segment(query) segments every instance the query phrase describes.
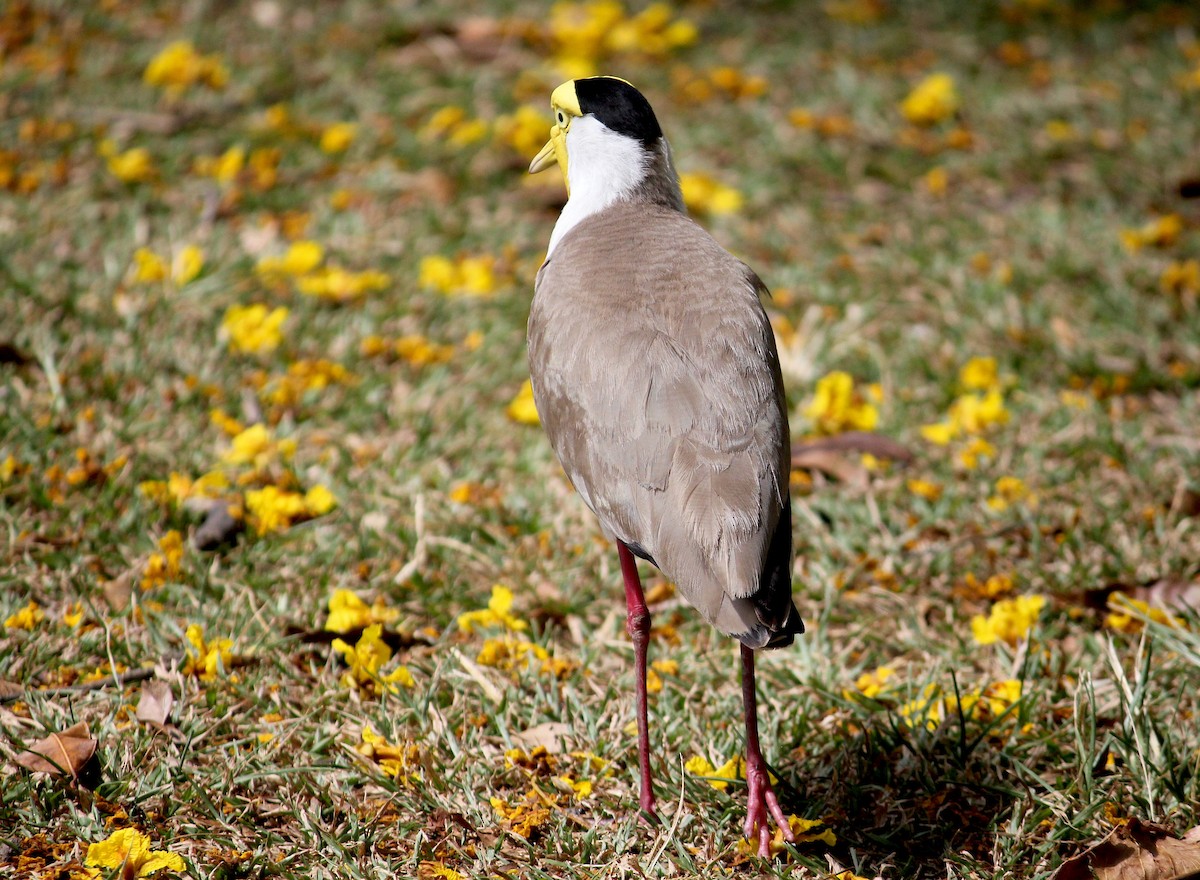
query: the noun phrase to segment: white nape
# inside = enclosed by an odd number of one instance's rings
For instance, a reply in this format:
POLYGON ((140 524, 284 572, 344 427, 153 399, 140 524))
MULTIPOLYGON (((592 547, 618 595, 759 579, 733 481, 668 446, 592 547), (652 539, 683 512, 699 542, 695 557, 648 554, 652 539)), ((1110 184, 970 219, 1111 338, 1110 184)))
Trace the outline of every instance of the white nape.
POLYGON ((632 192, 646 177, 651 158, 639 140, 614 132, 592 116, 582 116, 572 120, 566 138, 569 189, 570 195, 556 223, 548 245, 547 258, 564 235, 585 218, 604 209, 615 201, 632 192))

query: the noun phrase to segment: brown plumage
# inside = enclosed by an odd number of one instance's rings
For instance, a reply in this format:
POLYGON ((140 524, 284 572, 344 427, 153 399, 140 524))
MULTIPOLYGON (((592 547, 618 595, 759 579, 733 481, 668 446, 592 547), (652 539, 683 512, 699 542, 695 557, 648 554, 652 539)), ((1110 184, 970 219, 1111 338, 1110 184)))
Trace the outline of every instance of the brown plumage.
POLYGON ((774 337, 758 296, 763 283, 680 211, 631 198, 584 219, 561 241, 538 275, 529 323, 529 360, 535 399, 546 433, 567 475, 609 535, 655 563, 709 622, 753 648, 786 644, 802 629, 790 592, 791 544, 788 425, 774 337))
POLYGON ((564 83, 551 96, 557 120, 550 141, 529 167, 533 173, 558 162, 571 195, 551 237, 548 257, 538 274, 528 327, 530 374, 536 405, 550 442, 573 485, 618 547, 635 656, 641 807, 648 815, 656 812, 649 759, 646 672, 650 623, 634 555, 651 561, 676 583, 682 596, 718 629, 740 640, 747 747, 748 810, 744 830, 767 856, 771 819, 791 841, 791 832, 771 786, 757 734, 754 649, 787 646, 804 628, 791 597, 790 455, 786 405, 774 337, 758 295, 766 291, 758 276, 687 217, 667 144, 646 98, 621 79, 598 77, 564 83))

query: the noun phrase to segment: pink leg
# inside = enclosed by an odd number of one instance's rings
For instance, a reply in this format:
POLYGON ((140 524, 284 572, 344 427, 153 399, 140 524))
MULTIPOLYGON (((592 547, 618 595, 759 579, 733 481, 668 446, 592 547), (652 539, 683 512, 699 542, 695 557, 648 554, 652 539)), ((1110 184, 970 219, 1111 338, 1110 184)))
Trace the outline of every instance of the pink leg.
POLYGON ((657 819, 650 767, 647 708, 647 653, 651 623, 651 618, 644 596, 634 556, 625 544, 618 540, 618 551, 624 583, 627 608, 627 630, 635 647, 635 679, 637 703, 638 750, 640 777, 640 807, 650 818, 657 819))
POLYGON ((746 731, 746 775, 748 787, 748 807, 744 830, 745 837, 752 839, 757 835, 759 842, 759 857, 770 858, 769 842, 772 836, 768 822, 773 819, 788 842, 794 842, 794 836, 771 785, 766 764, 761 752, 758 734, 756 710, 756 697, 753 649, 741 644, 742 686, 746 731))

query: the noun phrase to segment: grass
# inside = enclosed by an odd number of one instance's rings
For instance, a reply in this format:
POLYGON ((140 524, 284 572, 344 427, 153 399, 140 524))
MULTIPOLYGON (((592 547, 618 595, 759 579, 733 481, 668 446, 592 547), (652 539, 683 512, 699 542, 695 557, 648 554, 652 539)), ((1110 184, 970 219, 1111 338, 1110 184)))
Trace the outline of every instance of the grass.
POLYGON ((912 465, 882 464, 861 483, 802 473, 795 483, 796 599, 810 629, 791 649, 762 657, 759 685, 762 736, 787 809, 835 833, 762 864, 738 851, 745 789, 716 790, 681 767, 694 754, 719 765, 743 749, 734 647, 669 596, 656 604, 652 659, 673 661, 651 710, 663 828, 638 823, 632 682, 615 555, 561 475, 539 430, 505 415, 525 376, 523 332, 533 282, 562 194, 558 179, 524 177, 530 153, 492 133, 462 146, 429 122, 447 104, 488 123, 528 102, 541 109, 558 81, 554 37, 538 4, 480 3, 486 22, 378 4, 10 4, 0 18, 0 344, 0 511, 7 550, 0 565, 0 622, 35 602, 44 619, 0 629, 0 679, 24 689, 0 707, 0 872, 48 877, 79 868, 88 844, 133 825, 200 877, 561 876, 824 876, 843 867, 861 876, 1043 877, 1129 816, 1184 830, 1200 822, 1200 740, 1195 729, 1200 621, 1194 610, 1200 361, 1197 289, 1163 289, 1163 272, 1200 256, 1200 214, 1192 198, 1200 132, 1197 15, 1183 4, 894 4, 865 25, 844 19, 872 3, 680 7, 700 40, 665 52, 607 51, 598 66, 633 80, 654 102, 683 172, 704 173, 743 194, 739 211, 697 216, 771 285, 796 438, 814 429, 806 409, 820 376, 839 369, 880 388, 878 429, 914 450, 912 465), (186 545, 142 588, 170 529, 189 537, 204 519, 195 504, 157 503, 139 485, 218 469, 246 480, 227 499, 264 485, 329 488, 338 504, 330 513, 208 552, 186 545), (319 633, 339 588, 398 611, 386 630, 415 683, 390 694, 344 687, 345 660, 319 633), (312 297, 254 267, 298 238, 320 242, 328 265, 387 273, 385 287, 340 304, 312 297), (996 359, 1008 421, 940 447, 921 435, 961 395, 959 368, 980 355, 996 359), (21 770, 10 760, 26 745, 82 720, 99 743, 93 788, 21 770), (485 665, 478 654, 504 627, 461 633, 457 615, 485 607, 495 583, 511 587, 526 639, 558 664, 485 665), (173 96, 142 81, 146 65, 172 39, 221 55, 230 79, 221 91, 197 84, 173 96), (290 309, 278 349, 258 355, 232 351, 219 332, 228 307, 256 302, 290 309), (1047 597, 1026 638, 978 645, 970 621, 994 609, 995 591, 1047 597), (962 101, 956 116, 927 128, 910 127, 897 108, 913 86, 931 72, 951 73, 962 101), (445 295, 419 279, 422 258, 490 257, 488 295, 445 295), (295 453, 234 466, 212 409, 295 442, 295 453), (195 161, 238 146, 279 150, 274 182, 243 172, 230 184, 197 173, 195 161), (135 720, 140 683, 118 684, 112 671, 155 668, 177 700, 165 729, 135 720), (134 251, 144 246, 168 261, 190 243, 204 251, 203 271, 187 283, 135 280, 134 251), (763 93, 700 99, 688 82, 721 64, 766 80, 763 93), (349 380, 278 394, 289 363, 321 358, 343 366, 349 380), (123 183, 106 167, 105 136, 121 151, 145 146, 158 170, 150 181, 123 183), (232 652, 211 681, 186 668, 191 624, 232 652), (1104 598, 1114 588, 1167 607, 1172 619, 1109 620, 1104 598), (357 751, 365 724, 397 746, 405 767, 393 777, 357 751), (1121 235, 1168 214, 1182 218, 1178 234, 1130 251, 1121 235), (447 356, 384 355, 376 342, 420 335, 447 356), (339 121, 358 125, 344 152, 322 151, 320 135, 339 121), (894 669, 875 699, 862 695, 860 674, 894 669), (960 456, 977 437, 994 448, 970 468, 960 456), (994 697, 1008 681, 1021 682, 1017 701, 994 697), (1025 486, 999 504, 1001 477, 1025 486))

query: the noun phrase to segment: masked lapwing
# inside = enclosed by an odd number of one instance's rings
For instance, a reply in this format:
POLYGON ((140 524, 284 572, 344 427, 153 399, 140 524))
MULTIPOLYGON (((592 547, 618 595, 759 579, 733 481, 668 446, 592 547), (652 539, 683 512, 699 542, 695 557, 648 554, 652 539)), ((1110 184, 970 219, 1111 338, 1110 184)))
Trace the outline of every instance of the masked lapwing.
POLYGON ((804 628, 791 594, 792 543, 789 492, 789 432, 781 373, 772 330, 759 298, 766 288, 753 271, 725 250, 687 215, 667 142, 648 100, 628 82, 614 77, 593 77, 563 83, 550 96, 554 118, 549 141, 529 166, 531 174, 559 165, 569 197, 552 232, 545 261, 538 273, 528 326, 529 365, 535 402, 549 440, 571 482, 618 548, 627 605, 627 628, 635 648, 641 809, 654 816, 646 710, 647 646, 651 623, 634 557, 652 562, 677 586, 680 594, 719 630, 739 640, 746 730, 748 809, 744 830, 766 856, 772 819, 790 841, 792 836, 769 779, 757 734, 754 651, 788 645, 804 628))

